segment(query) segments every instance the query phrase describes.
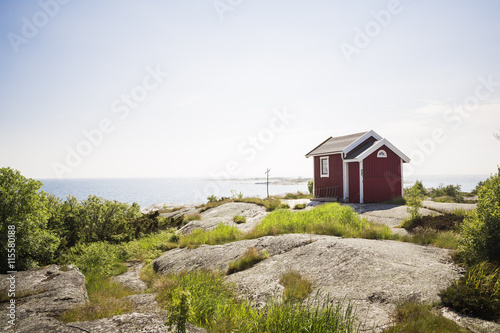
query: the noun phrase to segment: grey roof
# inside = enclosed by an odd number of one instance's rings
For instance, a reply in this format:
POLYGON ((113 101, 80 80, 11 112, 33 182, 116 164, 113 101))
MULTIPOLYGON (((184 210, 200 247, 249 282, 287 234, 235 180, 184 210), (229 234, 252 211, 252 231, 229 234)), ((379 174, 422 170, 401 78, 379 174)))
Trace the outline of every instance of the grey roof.
POLYGON ((360 133, 352 134, 344 136, 336 137, 331 137, 326 140, 307 154, 306 153, 306 157, 317 155, 329 154, 334 153, 341 152, 347 147, 368 132, 362 132, 360 133))
POLYGON ((354 159, 370 148, 378 142, 380 142, 373 137, 370 137, 351 151, 345 156, 345 159, 354 159))

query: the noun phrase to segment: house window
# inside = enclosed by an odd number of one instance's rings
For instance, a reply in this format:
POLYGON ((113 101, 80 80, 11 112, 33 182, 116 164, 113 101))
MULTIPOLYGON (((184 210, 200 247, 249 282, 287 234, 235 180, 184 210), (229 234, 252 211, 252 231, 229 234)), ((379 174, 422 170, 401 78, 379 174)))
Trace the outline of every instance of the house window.
POLYGON ((320 160, 320 176, 323 177, 329 177, 329 157, 321 157, 320 160))
POLYGON ((377 157, 380 158, 386 158, 387 156, 387 154, 385 150, 379 150, 377 154, 377 157))

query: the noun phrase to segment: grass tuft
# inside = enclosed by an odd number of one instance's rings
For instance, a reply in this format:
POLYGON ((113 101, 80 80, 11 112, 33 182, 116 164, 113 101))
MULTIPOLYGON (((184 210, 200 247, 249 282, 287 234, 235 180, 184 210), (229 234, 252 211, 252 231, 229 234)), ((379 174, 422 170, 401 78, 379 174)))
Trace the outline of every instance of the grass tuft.
POLYGON ((299 272, 295 271, 288 271, 281 276, 279 283, 285 287, 283 294, 283 297, 286 302, 290 301, 295 302, 300 302, 307 298, 312 291, 312 284, 307 279, 303 278, 299 272))
POLYGON ((383 331, 386 333, 398 333, 402 332, 409 333, 432 333, 436 332, 445 333, 465 333, 469 331, 462 328, 456 324, 456 323, 437 314, 433 313, 431 305, 427 305, 413 301, 401 304, 397 307, 394 319, 395 322, 393 326, 383 331))
POLYGON ((458 311, 466 314, 476 316, 488 320, 496 320, 500 319, 500 266, 485 262, 469 267, 465 276, 439 294, 444 305, 451 307, 458 311))
POLYGON ((197 326, 205 328, 212 332, 245 332, 249 333, 280 332, 314 332, 318 333, 337 332, 358 332, 354 321, 355 315, 351 304, 345 306, 327 297, 321 301, 319 297, 307 303, 297 302, 280 302, 276 300, 272 300, 263 307, 259 307, 235 295, 233 286, 224 283, 224 275, 206 270, 193 271, 161 276, 157 275, 154 283, 155 289, 158 293, 157 301, 169 311, 174 310, 171 306, 176 294, 181 291, 188 292, 191 296, 189 322, 197 326))
POLYGON ((306 208, 306 204, 297 204, 294 206, 294 210, 301 210, 306 208))
POLYGON ((246 223, 246 218, 245 216, 241 216, 237 215, 233 217, 233 222, 238 223, 236 224, 246 223))
POLYGON ((117 282, 110 280, 110 278, 96 273, 91 273, 86 275, 86 284, 89 297, 89 303, 66 311, 60 316, 61 321, 67 323, 77 321, 87 321, 99 319, 130 312, 134 309, 131 302, 123 297, 134 294, 134 292, 126 288, 117 282))
POLYGON ((211 245, 222 244, 238 240, 241 236, 241 232, 235 227, 224 224, 219 224, 216 228, 206 231, 200 229, 196 229, 190 234, 181 236, 179 240, 179 247, 195 248, 201 245, 206 244, 211 245))
POLYGON ((265 259, 269 256, 266 250, 262 252, 264 253, 259 253, 255 247, 249 247, 242 257, 235 260, 231 262, 229 262, 229 266, 226 274, 231 274, 236 272, 245 270, 252 267, 257 263, 265 259))

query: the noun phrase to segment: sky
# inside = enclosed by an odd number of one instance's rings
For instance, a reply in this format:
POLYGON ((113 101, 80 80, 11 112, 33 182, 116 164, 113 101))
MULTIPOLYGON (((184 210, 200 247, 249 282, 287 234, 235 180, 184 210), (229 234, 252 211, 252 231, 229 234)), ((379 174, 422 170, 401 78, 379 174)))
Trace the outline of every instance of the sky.
POLYGON ((129 0, 89 1, 66 0, 14 1, 0 2, 0 167, 11 167, 32 178, 187 177, 234 178, 263 177, 268 167, 273 177, 312 177, 312 160, 303 156, 329 137, 375 130, 413 160, 404 168, 406 177, 432 174, 489 174, 495 172, 500 161, 500 142, 492 134, 500 132, 500 8, 499 1, 417 1, 247 0, 133 1, 129 0))

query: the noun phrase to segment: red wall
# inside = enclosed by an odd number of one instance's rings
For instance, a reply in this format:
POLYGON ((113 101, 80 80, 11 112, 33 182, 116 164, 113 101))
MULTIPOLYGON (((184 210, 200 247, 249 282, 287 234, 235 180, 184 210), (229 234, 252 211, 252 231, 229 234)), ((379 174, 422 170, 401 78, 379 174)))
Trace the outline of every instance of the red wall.
POLYGON ((401 164, 400 157, 398 156, 385 146, 383 146, 363 160, 363 202, 377 202, 389 200, 398 197, 402 196, 401 191, 401 164), (385 150, 387 154, 387 158, 377 158, 377 153, 381 150, 385 150))
MULTIPOLYGON (((337 197, 342 198, 343 196, 343 164, 342 159, 340 154, 336 154, 332 155, 329 155, 329 177, 320 177, 320 157, 315 155, 314 160, 314 183, 315 191, 318 188, 324 188, 338 186, 335 193, 337 197)), ((315 196, 326 196, 324 190, 317 193, 315 192, 315 196)))
POLYGON ((351 162, 349 163, 348 164, 348 176, 349 182, 348 186, 349 190, 349 202, 355 203, 359 203, 360 201, 360 197, 359 174, 359 162, 351 162))

